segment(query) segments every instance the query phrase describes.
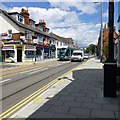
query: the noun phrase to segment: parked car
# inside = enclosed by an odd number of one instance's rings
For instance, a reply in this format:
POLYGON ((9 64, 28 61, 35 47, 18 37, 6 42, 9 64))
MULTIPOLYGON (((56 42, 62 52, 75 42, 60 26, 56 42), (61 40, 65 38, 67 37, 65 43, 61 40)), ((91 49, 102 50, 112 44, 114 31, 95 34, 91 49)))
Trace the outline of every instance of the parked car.
POLYGON ((89 55, 88 54, 84 54, 84 59, 89 59, 89 55))
POLYGON ((74 61, 83 61, 84 59, 84 52, 80 50, 74 50, 71 57, 71 62, 74 61))

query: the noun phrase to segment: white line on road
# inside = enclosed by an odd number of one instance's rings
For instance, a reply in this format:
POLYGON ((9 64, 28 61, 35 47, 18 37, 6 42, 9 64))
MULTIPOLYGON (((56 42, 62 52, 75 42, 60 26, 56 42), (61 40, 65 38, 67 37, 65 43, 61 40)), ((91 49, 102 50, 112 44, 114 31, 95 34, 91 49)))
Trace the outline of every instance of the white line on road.
POLYGON ((38 71, 34 71, 27 74, 32 74, 37 72, 41 70, 36 70, 38 71))
POLYGON ((7 82, 5 81, 10 81, 12 79, 8 79, 0 81, 0 83, 7 82))
POLYGON ((47 70, 49 68, 43 68, 45 69, 41 69, 41 71, 47 70))
POLYGON ((62 65, 60 64, 57 64, 55 65, 52 66, 55 67, 62 65))
POLYGON ((47 70, 49 68, 45 68, 35 71, 29 73, 27 74, 32 74, 37 72, 47 70))
POLYGON ((20 72, 21 74, 33 71, 40 69, 44 68, 43 67, 39 67, 41 68, 38 68, 26 71, 20 72))
POLYGON ((52 66, 54 65, 50 65, 48 66, 52 66))

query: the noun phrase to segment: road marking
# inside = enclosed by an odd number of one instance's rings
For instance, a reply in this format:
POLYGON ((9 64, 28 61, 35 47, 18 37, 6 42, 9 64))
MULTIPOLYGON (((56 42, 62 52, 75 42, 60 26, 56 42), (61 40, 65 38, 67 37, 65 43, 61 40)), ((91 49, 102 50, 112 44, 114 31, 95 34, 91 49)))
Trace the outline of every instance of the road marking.
POLYGON ((50 67, 54 65, 49 65, 50 67))
POLYGON ((80 63, 80 65, 65 73, 55 79, 46 85, 36 91, 30 95, 19 102, 7 110, 1 114, 0 115, 0 119, 3 118, 1 119, 6 118, 8 117, 16 111, 24 106, 28 103, 30 102, 41 94, 53 85, 60 81, 59 79, 58 81, 58 79, 63 77, 69 74, 74 70, 80 67, 81 65, 80 63))
POLYGON ((41 69, 41 71, 44 71, 48 69, 49 68, 45 68, 41 69))
POLYGON ((55 65, 52 66, 55 67, 62 65, 60 64, 57 64, 55 65))
POLYGON ((41 70, 36 70, 38 71, 34 71, 27 74, 32 74, 37 72, 41 70))
POLYGON ((0 81, 0 83, 7 82, 5 81, 10 81, 12 79, 8 79, 0 81))
POLYGON ((48 69, 49 68, 45 68, 35 71, 29 73, 27 74, 32 74, 40 71, 44 71, 48 69))
POLYGON ((45 68, 35 71, 29 73, 27 74, 32 74, 40 71, 44 71, 48 69, 49 68, 45 68))
POLYGON ((44 67, 39 67, 41 68, 38 68, 26 71, 20 72, 21 74, 29 72, 36 70, 42 69, 44 67))
POLYGON ((54 79, 56 80, 54 80, 41 88, 33 93, 33 94, 30 95, 21 101, 10 108, 1 114, 0 113, 0 118, 6 118, 12 114, 14 112, 20 108, 24 105, 31 101, 31 100, 35 98, 40 94, 46 90, 51 86, 57 82, 59 80, 54 79))
POLYGON ((43 98, 38 97, 34 99, 33 102, 38 102, 42 100, 43 98))

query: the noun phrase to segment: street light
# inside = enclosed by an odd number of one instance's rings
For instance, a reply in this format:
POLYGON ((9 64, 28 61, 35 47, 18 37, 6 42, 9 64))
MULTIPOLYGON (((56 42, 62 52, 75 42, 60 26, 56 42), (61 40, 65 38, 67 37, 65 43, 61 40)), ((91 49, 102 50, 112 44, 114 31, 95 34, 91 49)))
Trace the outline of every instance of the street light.
MULTIPOLYGON (((119 34, 118 41, 118 57, 116 58, 118 58, 117 71, 117 78, 118 82, 117 80, 118 84, 119 84, 120 84, 120 15, 119 13, 118 20, 118 26, 119 24, 118 29, 119 34)), ((120 6, 120 1, 118 6, 119 8, 120 6)), ((118 86, 119 86, 120 85, 118 85, 118 86)))
MULTIPOLYGON (((100 37, 101 35, 100 44, 100 53, 99 51, 100 58, 100 62, 102 62, 103 50, 103 2, 100 2, 100 8, 101 6, 100 10, 101 8, 100 12, 101 10, 100 14, 101 18, 101 24, 100 37)), ((95 3, 99 3, 99 2, 93 2, 95 3)))
POLYGON ((100 62, 102 62, 103 50, 103 14, 102 16, 103 12, 103 2, 101 2, 101 39, 100 44, 101 42, 100 55, 100 62))
POLYGON ((108 37, 109 35, 108 44, 108 57, 104 65, 104 88, 103 93, 104 97, 116 97, 116 88, 117 72, 117 64, 114 58, 114 44, 113 40, 114 36, 113 38, 114 28, 113 30, 114 22, 114 1, 112 0, 113 1, 109 1, 109 20, 108 18, 109 22, 108 20, 109 25, 108 23, 109 27, 109 32, 108 37))
POLYGON ((34 44, 34 64, 35 66, 36 56, 36 46, 34 44))
POLYGON ((118 29, 119 32, 118 43, 118 65, 120 68, 120 14, 118 20, 119 24, 118 22, 119 26, 118 25, 119 29, 118 27, 119 31, 118 29))

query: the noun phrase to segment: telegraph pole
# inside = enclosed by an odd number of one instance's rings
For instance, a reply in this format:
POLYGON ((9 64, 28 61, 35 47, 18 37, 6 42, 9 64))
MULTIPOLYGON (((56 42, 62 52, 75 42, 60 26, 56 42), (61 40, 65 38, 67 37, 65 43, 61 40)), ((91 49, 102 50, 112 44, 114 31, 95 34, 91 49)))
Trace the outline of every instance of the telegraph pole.
POLYGON ((103 93, 104 97, 116 97, 116 89, 117 73, 117 64, 114 58, 114 44, 113 40, 114 36, 114 2, 115 1, 111 0, 109 2, 109 17, 108 21, 109 19, 108 23, 109 27, 108 25, 109 29, 108 36, 109 36, 108 43, 108 57, 104 65, 104 88, 103 93))
POLYGON ((102 62, 103 56, 103 14, 102 16, 103 12, 103 2, 101 2, 101 34, 100 47, 100 62, 102 62))
MULTIPOLYGON (((119 24, 118 28, 119 26, 118 30, 119 34, 118 41, 118 57, 117 70, 117 78, 118 88, 120 85, 120 2, 119 0, 118 7, 118 26, 119 24)), ((120 95, 120 92, 119 93, 120 95)), ((119 98, 120 100, 120 97, 119 98)))

